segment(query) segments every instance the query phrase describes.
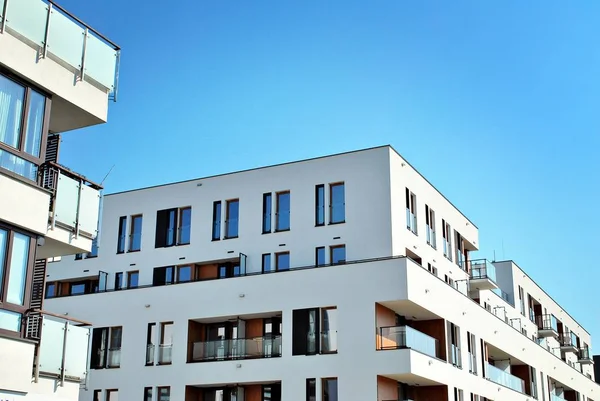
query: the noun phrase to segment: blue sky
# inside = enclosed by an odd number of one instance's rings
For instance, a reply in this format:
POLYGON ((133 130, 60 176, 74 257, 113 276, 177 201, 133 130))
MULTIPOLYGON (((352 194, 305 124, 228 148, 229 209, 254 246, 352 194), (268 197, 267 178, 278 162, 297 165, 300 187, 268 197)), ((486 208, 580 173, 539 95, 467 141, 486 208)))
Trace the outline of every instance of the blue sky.
POLYGON ((176 1, 171 3, 134 0, 104 0, 100 2, 61 0, 62 5, 123 47, 119 101, 111 105, 108 124, 64 135, 60 162, 98 181, 115 165, 105 184, 107 193, 390 143, 480 227, 481 257, 515 260, 600 341, 599 296, 600 271, 597 262, 600 192, 600 112, 600 56, 597 31, 598 2, 528 1, 497 2, 479 1, 278 1, 176 1))

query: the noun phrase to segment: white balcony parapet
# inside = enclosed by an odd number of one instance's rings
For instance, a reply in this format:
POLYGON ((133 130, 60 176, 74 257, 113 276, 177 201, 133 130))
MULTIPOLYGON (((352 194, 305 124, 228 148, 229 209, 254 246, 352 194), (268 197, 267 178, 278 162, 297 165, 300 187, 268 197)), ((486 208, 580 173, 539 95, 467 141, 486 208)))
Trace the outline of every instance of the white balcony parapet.
POLYGON ((521 393, 525 393, 525 386, 523 380, 488 363, 486 363, 486 378, 491 381, 509 388, 521 393))

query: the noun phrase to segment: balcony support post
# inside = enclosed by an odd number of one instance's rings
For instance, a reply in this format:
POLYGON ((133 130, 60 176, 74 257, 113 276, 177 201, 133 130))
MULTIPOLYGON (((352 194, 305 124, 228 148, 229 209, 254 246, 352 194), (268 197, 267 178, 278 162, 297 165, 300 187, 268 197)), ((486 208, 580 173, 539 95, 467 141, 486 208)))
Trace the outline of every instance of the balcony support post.
POLYGON ((63 343, 62 356, 61 365, 60 386, 63 387, 64 385, 66 373, 65 370, 66 350, 67 346, 68 334, 69 321, 65 321, 63 343))
POLYGON ((0 26, 0 33, 4 33, 5 32, 7 11, 8 4, 8 0, 3 0, 3 6, 4 4, 3 11, 4 9, 3 14, 2 20, 0 26))
POLYGON ((81 196, 84 185, 85 186, 83 182, 80 180, 79 181, 78 191, 77 208, 75 226, 75 238, 79 238, 80 224, 80 216, 81 200, 81 196))
POLYGON ((85 28, 83 44, 82 55, 80 70, 80 78, 82 82, 84 80, 85 72, 85 65, 86 53, 87 41, 89 29, 87 27, 85 28))
POLYGON ((44 58, 48 57, 47 56, 48 45, 51 16, 53 4, 52 3, 48 3, 48 12, 47 16, 45 32, 43 45, 42 56, 44 58))

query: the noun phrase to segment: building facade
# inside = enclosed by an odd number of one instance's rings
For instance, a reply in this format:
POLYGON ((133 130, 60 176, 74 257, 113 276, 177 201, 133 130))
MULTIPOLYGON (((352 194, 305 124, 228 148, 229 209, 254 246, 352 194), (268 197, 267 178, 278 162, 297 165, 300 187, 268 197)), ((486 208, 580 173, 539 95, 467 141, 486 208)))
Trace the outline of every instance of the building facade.
POLYGON ((382 147, 108 195, 104 199, 97 254, 72 257, 49 264, 45 295, 47 308, 57 314, 78 316, 94 323, 90 352, 90 378, 81 394, 81 401, 143 400, 148 401, 413 400, 600 400, 600 387, 595 384, 589 334, 512 261, 491 262, 471 256, 479 247, 478 228, 391 147, 382 147))
POLYGON ((64 9, 50 1, 34 0, 2 0, 0 6, 0 400, 74 401, 78 399, 80 386, 87 379, 88 363, 87 359, 90 330, 86 322, 71 316, 58 316, 44 310, 43 301, 46 261, 83 252, 93 252, 97 232, 101 187, 58 163, 61 133, 106 122, 109 99, 116 95, 119 57, 119 48, 64 9))

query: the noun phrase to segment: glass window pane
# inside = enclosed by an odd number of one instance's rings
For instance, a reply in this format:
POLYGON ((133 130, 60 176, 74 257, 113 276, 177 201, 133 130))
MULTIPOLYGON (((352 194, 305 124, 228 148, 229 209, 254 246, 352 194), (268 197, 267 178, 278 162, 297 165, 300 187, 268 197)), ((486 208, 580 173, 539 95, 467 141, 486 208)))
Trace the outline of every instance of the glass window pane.
POLYGON ((0 167, 13 172, 32 181, 37 181, 37 176, 38 166, 28 161, 10 153, 0 149, 0 167))
POLYGON ((127 222, 127 218, 126 216, 122 216, 119 220, 119 232, 118 241, 117 252, 122 254, 125 250, 126 228, 127 222))
POLYGON ((346 255, 345 246, 337 246, 331 248, 331 263, 334 264, 342 263, 346 261, 346 255))
MULTIPOLYGON (((8 238, 8 232, 0 229, 0 283, 4 282, 3 277, 4 279, 5 260, 6 254, 6 250, 8 238)), ((0 299, 2 299, 2 285, 0 284, 0 299)))
POLYGON ((272 201, 272 195, 269 193, 263 195, 263 223, 262 232, 264 233, 271 232, 271 223, 272 201))
POLYGON ((344 183, 331 185, 331 214, 330 219, 331 223, 339 223, 345 221, 345 201, 344 184, 344 183))
POLYGON ((34 91, 31 91, 31 93, 28 113, 27 128, 25 140, 25 152, 39 158, 42 134, 46 97, 34 91))
POLYGON ((278 253, 276 256, 276 267, 277 271, 286 270, 288 270, 290 266, 290 258, 289 253, 285 252, 286 253, 278 253))
POLYGON ((173 344, 173 323, 163 323, 162 325, 161 342, 162 345, 168 345, 173 344))
POLYGON ((337 393, 337 379, 323 379, 323 401, 336 401, 338 400, 337 393))
POLYGON ((186 282, 191 281, 191 266, 182 266, 177 269, 179 269, 178 276, 178 282, 186 282))
POLYGON ((122 327, 112 327, 110 331, 110 339, 109 348, 114 350, 115 349, 120 349, 121 347, 122 335, 122 327))
POLYGON ((288 192, 277 194, 277 225, 276 230, 280 231, 290 229, 290 193, 288 192))
POLYGON ((325 257, 325 247, 320 247, 316 248, 316 265, 318 266, 322 266, 326 264, 325 257))
POLYGON ((213 224, 212 239, 214 240, 218 240, 220 239, 221 231, 221 202, 219 201, 214 203, 213 208, 213 224))
POLYGON ((25 88, 13 81, 5 77, 0 75, 0 141, 16 149, 20 148, 20 134, 22 122, 22 117, 24 104, 25 88))
POLYGON ((227 218, 226 237, 231 238, 238 236, 238 229, 239 207, 239 203, 238 199, 233 201, 227 201, 227 218))
POLYGON ((70 290, 70 295, 77 295, 84 294, 85 292, 85 284, 83 283, 79 283, 77 284, 72 284, 70 290))
POLYGON ((21 305, 24 305, 25 284, 26 280, 29 255, 29 251, 30 237, 15 232, 13 239, 12 251, 8 283, 8 288, 6 300, 9 303, 21 305))
POLYGON ((262 271, 264 272, 268 272, 272 271, 271 256, 271 254, 263 254, 262 257, 262 271))
POLYGON ((147 387, 146 389, 145 387, 144 398, 145 396, 144 400, 147 401, 152 401, 152 387, 147 387))
POLYGON ((159 401, 170 401, 170 387, 160 387, 159 390, 159 401))
POLYGON ((318 185, 316 188, 316 206, 315 204, 316 210, 316 220, 315 225, 323 225, 325 222, 325 200, 324 185, 318 185))
POLYGON ((130 274, 129 272, 128 287, 129 288, 134 288, 138 287, 139 276, 139 272, 131 272, 130 274))
POLYGON ((171 246, 175 245, 176 223, 177 215, 177 211, 178 210, 174 209, 169 211, 168 218, 168 224, 166 236, 166 246, 171 246))
POLYGON ((178 244, 190 244, 191 220, 191 208, 186 208, 181 210, 181 216, 179 237, 178 244))
POLYGON ((56 296, 56 285, 53 283, 48 283, 46 286, 46 293, 45 297, 47 298, 51 298, 56 296))
POLYGON ((142 230, 143 216, 133 216, 131 224, 132 224, 131 229, 130 247, 129 251, 139 251, 141 248, 141 240, 142 230))
POLYGON ((21 314, 5 310, 0 310, 0 329, 8 330, 12 331, 19 332, 21 327, 21 314))

